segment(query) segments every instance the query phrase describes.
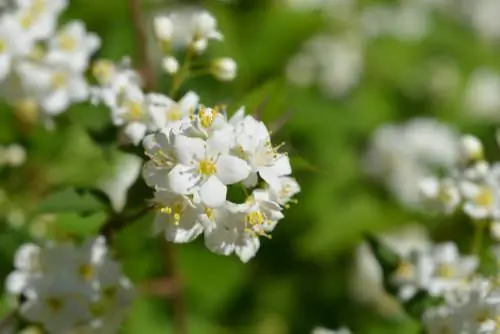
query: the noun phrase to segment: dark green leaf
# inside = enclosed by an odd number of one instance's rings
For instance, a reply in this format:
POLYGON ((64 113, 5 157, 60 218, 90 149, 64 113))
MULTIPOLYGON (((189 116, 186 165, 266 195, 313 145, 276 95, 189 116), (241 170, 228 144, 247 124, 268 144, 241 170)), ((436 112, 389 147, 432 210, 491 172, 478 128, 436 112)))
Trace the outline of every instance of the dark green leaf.
POLYGON ((88 215, 100 211, 105 210, 106 206, 105 204, 89 191, 80 189, 70 188, 65 188, 67 189, 60 190, 53 193, 48 196, 41 202, 36 210, 36 213, 77 213, 81 215, 88 215))

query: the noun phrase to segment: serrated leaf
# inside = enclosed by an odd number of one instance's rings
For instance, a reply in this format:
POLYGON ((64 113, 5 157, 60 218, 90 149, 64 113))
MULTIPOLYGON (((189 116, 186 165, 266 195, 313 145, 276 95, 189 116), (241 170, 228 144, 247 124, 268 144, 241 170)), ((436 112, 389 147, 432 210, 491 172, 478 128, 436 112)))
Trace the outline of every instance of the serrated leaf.
POLYGON ((46 197, 39 205, 35 212, 36 214, 45 213, 77 213, 81 215, 86 215, 105 210, 106 205, 95 196, 88 191, 72 188, 68 188, 54 192, 46 197))

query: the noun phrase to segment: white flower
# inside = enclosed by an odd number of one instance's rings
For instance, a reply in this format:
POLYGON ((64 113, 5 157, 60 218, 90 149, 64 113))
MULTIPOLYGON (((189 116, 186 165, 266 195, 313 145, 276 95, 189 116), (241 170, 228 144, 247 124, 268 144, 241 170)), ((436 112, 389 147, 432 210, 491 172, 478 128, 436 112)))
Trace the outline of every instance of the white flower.
POLYGON ((447 213, 450 213, 454 211, 460 203, 461 199, 460 192, 455 182, 451 179, 447 179, 439 180, 433 177, 428 177, 421 180, 419 186, 425 202, 426 200, 430 204, 438 205, 437 207, 447 213))
POLYGON ((81 299, 77 298, 80 287, 78 283, 69 278, 60 279, 61 277, 48 275, 33 281, 33 285, 26 293, 29 299, 21 305, 20 311, 21 315, 30 321, 37 323, 43 323, 46 330, 50 333, 63 333, 69 330, 73 327, 83 322, 89 321, 92 316, 84 298, 81 299))
POLYGON ((474 219, 483 219, 490 218, 495 219, 500 217, 500 180, 499 176, 500 170, 500 165, 496 164, 489 169, 488 173, 484 179, 474 182, 466 180, 461 182, 460 186, 462 194, 466 200, 463 206, 464 212, 474 219))
POLYGON ((255 119, 251 116, 247 116, 241 123, 236 126, 235 133, 238 146, 236 149, 238 155, 245 159, 251 167, 251 173, 245 183, 250 186, 254 185, 258 182, 257 173, 269 184, 272 189, 279 189, 281 185, 280 177, 290 175, 292 171, 289 160, 286 154, 278 152, 279 147, 273 147, 271 143, 269 132, 264 123, 255 119))
POLYGON ((168 128, 179 129, 186 125, 187 126, 190 121, 188 117, 193 115, 199 103, 199 97, 196 93, 189 91, 177 102, 166 96, 161 94, 149 94, 148 97, 149 109, 154 119, 157 128, 162 129, 168 128))
POLYGON ((234 80, 236 76, 237 66, 236 62, 230 58, 221 58, 213 61, 211 69, 212 74, 218 79, 222 81, 230 81, 234 80))
POLYGON ((19 26, 35 40, 43 40, 48 38, 54 33, 57 23, 58 16, 68 5, 68 0, 16 0, 17 12, 15 13, 19 26))
POLYGON ((41 269, 40 256, 41 250, 37 245, 31 244, 24 244, 18 249, 14 258, 14 263, 15 271, 9 274, 6 280, 6 289, 10 294, 19 295, 31 283, 33 274, 37 273, 41 269))
POLYGON ((202 211, 200 204, 186 196, 181 195, 165 190, 160 190, 155 192, 154 201, 160 208, 155 217, 154 228, 155 233, 163 232, 167 240, 176 243, 185 243, 190 242, 203 232, 203 227, 197 218, 202 211))
POLYGON ((465 97, 465 101, 466 107, 472 117, 482 120, 491 120, 495 121, 499 119, 498 113, 500 109, 500 75, 492 69, 483 67, 475 70, 471 75, 468 81, 465 97))
POLYGON ((171 189, 175 192, 185 195, 198 193, 202 202, 209 207, 216 207, 221 205, 226 201, 227 185, 239 182, 245 179, 250 172, 250 168, 245 161, 229 154, 225 149, 224 145, 219 145, 219 143, 211 140, 205 141, 198 138, 190 138, 182 135, 178 135, 175 141, 175 151, 179 164, 173 168, 169 175, 169 181, 171 189))
POLYGON ((164 57, 162 60, 162 66, 166 73, 171 75, 177 73, 179 69, 179 64, 176 58, 171 56, 167 56, 169 57, 164 57))
POLYGON ((16 26, 11 17, 5 14, 0 17, 0 82, 2 82, 10 72, 15 57, 20 57, 28 54, 32 46, 30 42, 29 36, 16 26))
POLYGON ((174 25, 171 19, 167 16, 162 15, 154 18, 153 24, 154 28, 154 32, 157 39, 163 42, 168 42, 172 39, 174 30, 174 25))
POLYGON ((48 64, 44 65, 27 62, 24 62, 18 66, 18 72, 25 88, 28 92, 32 92, 42 108, 48 115, 59 115, 70 107, 71 104, 81 102, 87 99, 89 95, 89 87, 82 73, 73 71, 65 67, 61 67, 53 64, 48 64))
POLYGON ((195 42, 201 40, 210 40, 208 39, 222 40, 223 38, 222 34, 217 30, 217 22, 214 16, 209 13, 205 11, 201 11, 201 12, 194 14, 191 20, 191 28, 192 40, 195 42))
POLYGON ((456 333, 459 333, 461 329, 461 324, 456 315, 450 307, 444 306, 439 307, 427 309, 424 313, 422 319, 428 334, 456 333))
POLYGON ((145 152, 149 159, 144 165, 142 174, 147 186, 159 189, 168 189, 168 174, 177 163, 174 146, 175 138, 175 133, 171 128, 157 133, 148 135, 144 140, 143 144, 145 152))
POLYGON ((480 140, 476 137, 472 135, 465 135, 461 137, 460 146, 460 151, 463 161, 468 162, 473 161, 482 160, 484 155, 483 150, 483 146, 480 140))
POLYGON ((280 187, 276 189, 269 189, 270 193, 270 198, 282 206, 286 206, 290 202, 295 195, 301 191, 300 185, 298 183, 294 178, 287 176, 283 176, 279 177, 280 187))
POLYGON ((50 63, 65 64, 63 65, 69 67, 78 72, 84 71, 88 68, 91 55, 97 51, 101 43, 100 38, 95 34, 86 32, 85 24, 81 21, 71 21, 61 28, 53 38, 49 40, 48 45, 49 48, 46 57, 46 61, 50 63))
POLYGON ((228 256, 234 253, 239 257, 242 262, 248 262, 257 252, 260 247, 260 242, 258 236, 254 233, 248 233, 245 226, 247 218, 252 219, 252 215, 249 216, 244 212, 237 210, 233 203, 226 203, 224 205, 214 209, 208 209, 205 214, 200 216, 200 219, 204 225, 205 229, 205 244, 209 250, 217 254, 228 256))

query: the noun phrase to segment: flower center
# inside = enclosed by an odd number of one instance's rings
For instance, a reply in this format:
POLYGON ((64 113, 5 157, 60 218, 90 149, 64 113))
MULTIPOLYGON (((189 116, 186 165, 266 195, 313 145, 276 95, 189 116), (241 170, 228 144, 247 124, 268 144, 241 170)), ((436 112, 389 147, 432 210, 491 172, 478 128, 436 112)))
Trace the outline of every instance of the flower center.
POLYGON ((210 176, 216 173, 216 164, 212 161, 208 159, 204 159, 199 162, 198 168, 198 172, 202 175, 206 177, 210 176))
POLYGON ((84 264, 80 266, 78 274, 82 278, 86 281, 90 281, 92 278, 94 274, 94 270, 92 266, 89 264, 84 264))
POLYGON ((491 189, 484 187, 479 192, 474 199, 474 201, 478 206, 485 207, 490 207, 493 205, 494 199, 493 193, 491 189))
POLYGON ((71 36, 67 34, 62 34, 58 37, 58 41, 61 49, 65 51, 73 51, 76 49, 77 45, 77 43, 75 39, 71 36))
POLYGON ((474 317, 474 318, 477 323, 482 323, 487 321, 491 319, 491 315, 489 311, 486 309, 478 309, 476 313, 474 317))
POLYGON ((92 67, 92 72, 95 78, 102 83, 108 82, 112 76, 114 70, 114 66, 112 62, 108 60, 99 60, 94 63, 92 67))
POLYGON ((208 219, 213 221, 215 218, 214 210, 211 208, 206 208, 205 207, 204 212, 208 219))
POLYGON ((404 261, 403 259, 398 265, 395 272, 395 275, 402 278, 411 278, 413 274, 413 265, 408 261, 404 261))
POLYGON ((182 214, 185 210, 186 209, 186 205, 184 201, 177 201, 179 202, 175 202, 168 206, 166 206, 160 209, 161 214, 162 213, 173 217, 175 226, 176 225, 178 225, 181 219, 182 214))
POLYGON ((456 272, 455 268, 452 265, 448 264, 441 264, 437 267, 436 271, 436 275, 439 277, 444 278, 451 278, 455 276, 456 272))
POLYGON ((208 128, 212 125, 214 120, 218 113, 217 109, 210 109, 202 107, 200 107, 199 116, 199 117, 201 124, 204 128, 208 128))
POLYGON ((51 84, 53 89, 60 89, 66 86, 67 82, 67 77, 64 73, 60 72, 55 72, 57 73, 54 73, 51 79, 51 84))
POLYGON ((130 121, 137 121, 141 119, 143 114, 143 109, 141 104, 136 102, 130 102, 128 108, 129 109, 128 113, 128 117, 130 121))
POLYGON ((177 121, 181 119, 182 117, 182 112, 178 106, 175 106, 171 108, 170 109, 167 113, 167 119, 170 121, 177 121))
POLYGON ((0 53, 5 53, 7 50, 7 44, 4 40, 0 40, 0 53))

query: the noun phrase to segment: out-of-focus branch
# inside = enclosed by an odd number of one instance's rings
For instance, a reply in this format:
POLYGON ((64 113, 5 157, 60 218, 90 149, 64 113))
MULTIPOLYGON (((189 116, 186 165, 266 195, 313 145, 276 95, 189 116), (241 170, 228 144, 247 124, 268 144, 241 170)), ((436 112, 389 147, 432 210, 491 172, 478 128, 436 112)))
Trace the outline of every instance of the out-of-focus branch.
MULTIPOLYGON (((174 331, 175 334, 187 334, 187 329, 186 313, 182 285, 182 279, 179 273, 177 262, 177 256, 174 248, 172 244, 166 242, 165 259, 166 270, 170 282, 174 282, 174 288, 170 297, 172 304, 174 331)), ((146 30, 142 22, 144 17, 140 0, 129 0, 132 22, 134 29, 139 50, 139 56, 140 68, 144 81, 146 90, 156 90, 157 80, 155 70, 148 53, 147 36, 146 30)))
POLYGON ((144 17, 140 0, 129 0, 130 9, 132 22, 135 34, 135 38, 137 42, 139 62, 139 71, 144 81, 144 85, 147 90, 154 90, 157 83, 157 81, 155 69, 149 57, 148 50, 148 44, 147 31, 143 22, 144 17))
POLYGON ((17 311, 13 310, 15 311, 12 311, 6 315, 1 319, 0 320, 0 334, 11 334, 15 332, 15 328, 17 319, 17 311))

